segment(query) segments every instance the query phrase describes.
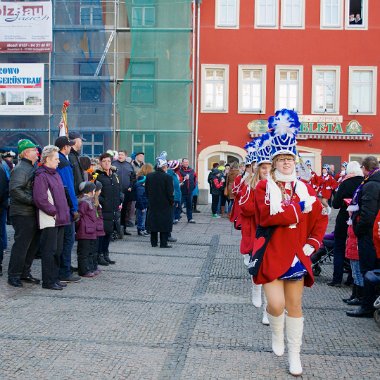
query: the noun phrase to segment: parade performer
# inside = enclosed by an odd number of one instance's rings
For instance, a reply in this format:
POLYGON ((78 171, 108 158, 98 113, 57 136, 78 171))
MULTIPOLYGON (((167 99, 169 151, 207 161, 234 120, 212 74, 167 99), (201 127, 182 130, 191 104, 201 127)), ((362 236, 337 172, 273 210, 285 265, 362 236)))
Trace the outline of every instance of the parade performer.
POLYGON ((329 174, 329 170, 330 168, 328 164, 324 164, 322 170, 322 174, 320 177, 320 186, 318 194, 321 198, 321 202, 322 204, 325 208, 328 215, 331 213, 331 209, 328 204, 328 202, 332 195, 333 190, 334 190, 338 187, 338 183, 337 182, 331 174, 329 174))
POLYGON ((313 190, 314 189, 317 193, 320 185, 320 181, 319 177, 315 171, 313 170, 312 169, 312 165, 310 160, 306 160, 305 163, 310 172, 310 176, 311 175, 309 182, 307 183, 312 186, 313 190))
POLYGON ((337 180, 338 185, 343 181, 346 175, 346 171, 348 163, 345 160, 341 165, 341 169, 340 173, 336 174, 335 177, 336 182, 337 180))
POLYGON ((267 180, 260 181, 255 188, 255 219, 258 227, 252 255, 254 259, 259 252, 264 252, 261 263, 258 267, 254 280, 256 284, 263 284, 268 303, 267 310, 272 333, 272 349, 277 356, 282 356, 284 352, 284 325, 286 334, 288 347, 289 370, 292 375, 302 375, 302 367, 300 357, 300 350, 302 342, 304 320, 302 313, 302 294, 304 285, 310 287, 314 281, 311 265, 310 255, 319 248, 327 226, 328 220, 327 216, 322 214, 322 206, 316 198, 313 189, 296 178, 295 166, 296 150, 296 137, 300 124, 297 113, 285 109, 276 112, 275 116, 269 117, 269 125, 271 137, 272 168, 267 180), (263 232, 260 238, 258 231, 263 232), (285 317, 285 308, 287 312, 285 317))
MULTIPOLYGON (((271 162, 270 155, 271 153, 270 136, 267 132, 260 139, 259 137, 256 152, 256 168, 249 184, 250 192, 250 196, 248 200, 240 206, 243 215, 250 216, 250 221, 251 225, 250 232, 250 246, 252 251, 257 227, 255 219, 255 214, 254 197, 255 189, 259 181, 266 179, 271 169, 271 162)), ((256 285, 252 276, 251 275, 252 283, 252 302, 255 307, 261 307, 262 303, 262 285, 256 285)), ((263 312, 262 323, 269 326, 269 322, 266 310, 267 301, 264 293, 263 312)))

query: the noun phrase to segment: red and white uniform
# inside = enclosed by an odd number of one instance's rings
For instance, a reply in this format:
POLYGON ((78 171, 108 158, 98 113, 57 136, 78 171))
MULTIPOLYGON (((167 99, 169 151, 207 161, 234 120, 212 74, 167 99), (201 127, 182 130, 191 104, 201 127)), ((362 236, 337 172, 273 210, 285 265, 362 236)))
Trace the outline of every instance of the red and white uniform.
POLYGON ((317 193, 320 186, 320 179, 316 172, 312 171, 311 172, 311 177, 309 181, 308 180, 308 184, 312 186, 313 190, 314 189, 317 193))
MULTIPOLYGON (((276 227, 269 242, 261 265, 258 274, 254 280, 255 284, 263 284, 271 282, 285 274, 290 267, 296 255, 305 267, 307 271, 304 284, 309 287, 314 283, 314 279, 312 271, 310 258, 305 255, 303 251, 303 245, 309 244, 318 250, 326 230, 328 222, 328 217, 322 214, 322 206, 319 200, 315 201, 312 206, 312 210, 308 213, 302 213, 301 208, 299 204, 300 200, 296 193, 293 195, 291 203, 287 205, 283 204, 282 207, 284 211, 275 215, 270 215, 270 206, 266 198, 266 190, 267 180, 261 180, 256 187, 254 200, 256 224, 265 227, 274 226, 276 227), (289 228, 289 226, 296 224, 295 228, 289 228)), ((306 185, 310 195, 315 197, 315 192, 310 186, 306 185)), ((254 249, 257 244, 262 244, 260 239, 254 241, 254 249)))
POLYGON ((320 180, 320 187, 319 191, 321 194, 322 198, 329 199, 331 198, 332 192, 334 190, 338 187, 338 184, 336 180, 329 174, 325 175, 319 176, 320 180))
POLYGON ((253 242, 255 235, 256 231, 256 227, 254 215, 255 210, 254 205, 254 189, 250 188, 245 183, 241 189, 240 204, 240 211, 241 231, 242 239, 241 237, 240 250, 241 254, 251 254, 253 247, 253 242))

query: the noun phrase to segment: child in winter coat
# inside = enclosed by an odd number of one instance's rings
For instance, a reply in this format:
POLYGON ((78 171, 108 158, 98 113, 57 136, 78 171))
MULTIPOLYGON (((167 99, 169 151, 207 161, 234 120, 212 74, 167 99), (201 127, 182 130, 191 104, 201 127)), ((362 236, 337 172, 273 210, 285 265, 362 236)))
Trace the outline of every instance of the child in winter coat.
POLYGON ((145 230, 146 216, 148 204, 148 199, 145 192, 145 184, 146 176, 139 176, 134 186, 136 197, 136 211, 137 229, 138 235, 143 236, 147 236, 150 234, 145 230))
MULTIPOLYGON (((99 237, 105 236, 104 225, 102 214, 102 209, 99 201, 99 197, 102 189, 102 183, 98 181, 94 183, 96 186, 94 198, 94 204, 96 211, 96 230, 97 238, 96 247, 100 246, 99 245, 99 237)), ((109 264, 101 254, 100 258, 96 252, 93 257, 93 267, 92 269, 94 274, 97 275, 101 273, 101 271, 97 265, 101 265, 108 266, 109 264)))
POLYGON ((83 277, 91 278, 95 276, 93 270, 94 266, 93 262, 95 253, 97 250, 96 242, 97 244, 96 217, 96 211, 94 203, 94 195, 96 187, 94 183, 86 181, 87 182, 80 182, 79 189, 80 194, 78 210, 80 217, 76 225, 76 238, 78 241, 77 249, 78 263, 78 274, 83 277))

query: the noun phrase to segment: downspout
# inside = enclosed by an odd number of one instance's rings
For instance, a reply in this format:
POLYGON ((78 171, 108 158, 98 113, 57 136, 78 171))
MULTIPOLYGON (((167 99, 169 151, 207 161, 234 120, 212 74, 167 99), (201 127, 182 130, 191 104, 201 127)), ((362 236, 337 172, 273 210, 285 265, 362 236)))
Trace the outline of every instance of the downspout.
POLYGON ((197 171, 197 152, 198 138, 199 116, 199 97, 200 89, 199 91, 200 79, 200 15, 201 17, 200 9, 200 5, 202 0, 196 0, 197 6, 197 28, 196 59, 196 98, 195 121, 195 127, 194 150, 194 167, 197 171))
POLYGON ((195 134, 195 77, 195 66, 196 44, 195 46, 196 41, 195 37, 196 29, 195 31, 196 19, 196 0, 193 0, 192 3, 192 84, 191 97, 192 101, 191 134, 191 150, 192 164, 195 169, 195 151, 196 147, 195 134))

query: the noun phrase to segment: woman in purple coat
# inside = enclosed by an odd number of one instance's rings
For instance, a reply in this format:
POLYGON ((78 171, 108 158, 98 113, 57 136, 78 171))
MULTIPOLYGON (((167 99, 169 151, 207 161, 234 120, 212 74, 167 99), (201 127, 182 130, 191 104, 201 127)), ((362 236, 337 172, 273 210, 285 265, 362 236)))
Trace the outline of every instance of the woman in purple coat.
POLYGON ((58 290, 62 290, 64 286, 59 280, 59 262, 63 244, 64 226, 71 223, 70 212, 63 184, 60 176, 56 170, 59 163, 58 148, 52 145, 44 147, 41 156, 41 166, 36 171, 33 190, 33 197, 38 213, 39 228, 41 231, 40 243, 42 274, 42 287, 46 289, 58 290))

